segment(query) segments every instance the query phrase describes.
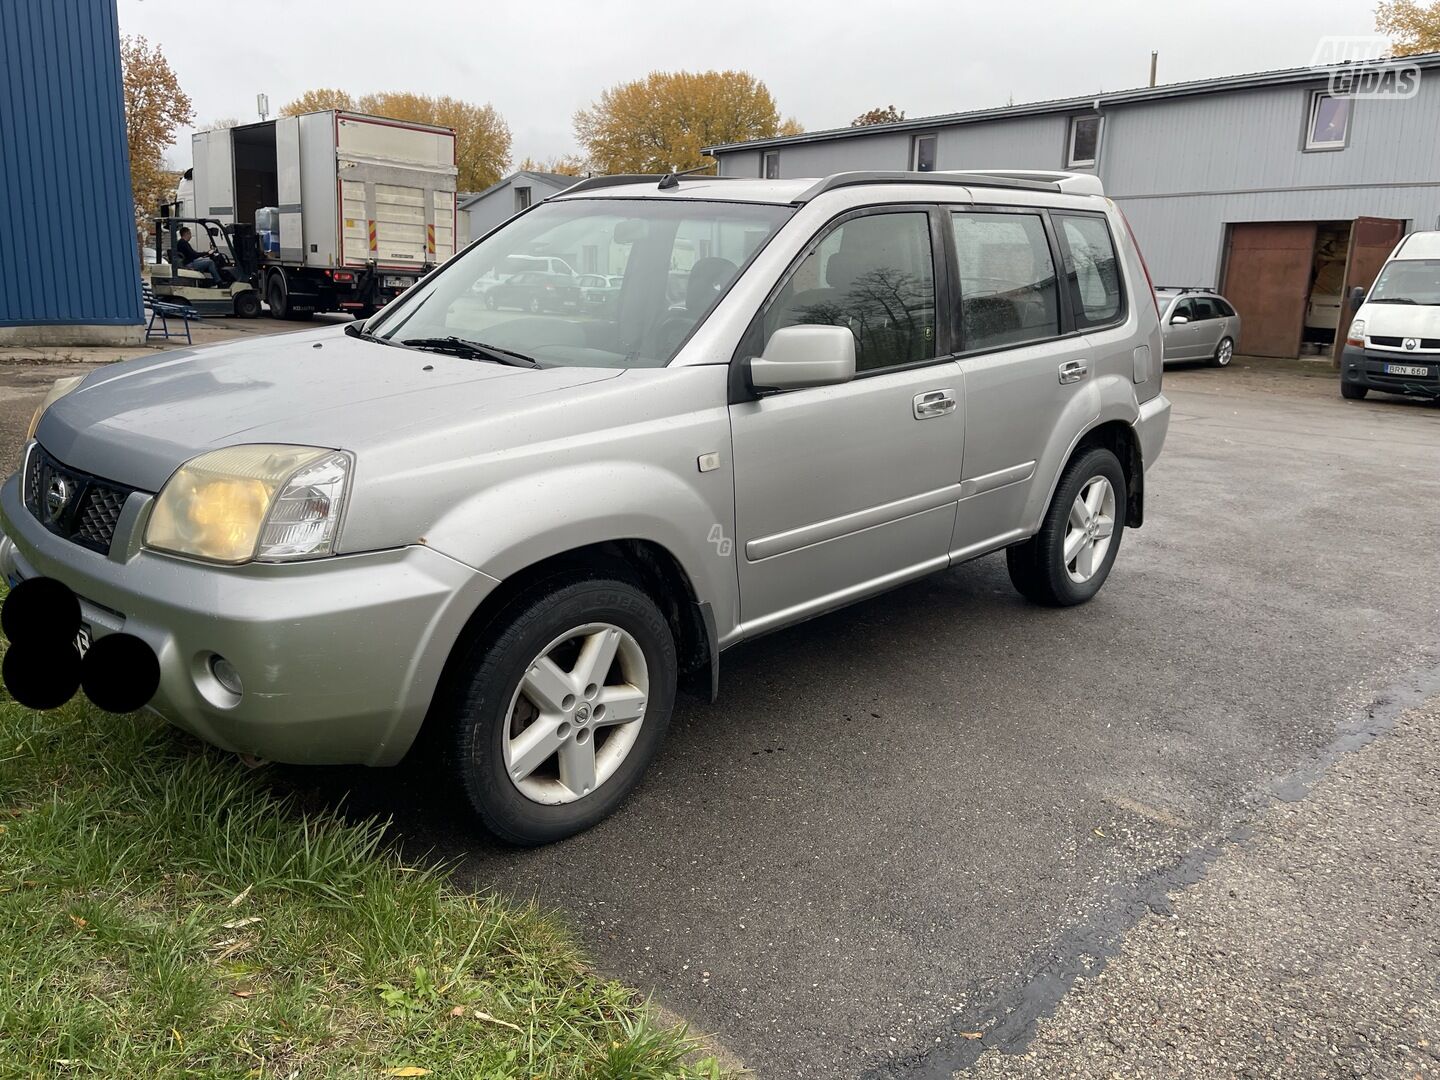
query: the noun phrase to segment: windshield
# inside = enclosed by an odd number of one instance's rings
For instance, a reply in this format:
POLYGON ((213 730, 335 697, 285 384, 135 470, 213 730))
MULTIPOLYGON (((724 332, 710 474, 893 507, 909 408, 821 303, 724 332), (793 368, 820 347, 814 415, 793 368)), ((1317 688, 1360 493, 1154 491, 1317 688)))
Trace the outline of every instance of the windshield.
POLYGON ((694 328, 724 294, 735 277, 793 213, 793 207, 684 200, 632 199, 572 199, 546 203, 519 217, 461 255, 369 328, 381 338, 399 341, 456 338, 517 352, 546 366, 659 367, 669 363, 694 328))
POLYGON ((1367 302, 1440 306, 1440 260, 1427 259, 1423 260, 1395 260, 1386 264, 1377 278, 1367 298, 1367 302))

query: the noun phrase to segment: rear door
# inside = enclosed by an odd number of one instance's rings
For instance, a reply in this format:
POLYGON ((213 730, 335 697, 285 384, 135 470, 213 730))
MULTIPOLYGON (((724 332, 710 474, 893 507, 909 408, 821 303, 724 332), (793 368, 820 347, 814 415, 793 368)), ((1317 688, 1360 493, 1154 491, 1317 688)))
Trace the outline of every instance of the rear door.
POLYGON ((1049 484, 1050 476, 1038 477, 1038 467, 1046 446, 1072 399, 1089 391, 1089 357, 1084 337, 1066 332, 1065 299, 1059 284, 1060 250, 1046 213, 1038 209, 979 208, 953 211, 949 216, 958 282, 957 323, 966 396, 966 433, 962 499, 958 506, 950 553, 956 561, 1021 534, 1026 505, 1035 483, 1049 484))
POLYGON ((214 218, 227 225, 234 223, 234 169, 230 129, 195 134, 192 143, 194 170, 193 177, 196 196, 195 216, 214 218))
POLYGON ((937 291, 943 295, 945 269, 936 256, 944 249, 939 217, 923 206, 860 210, 838 219, 818 235, 759 314, 742 349, 757 356, 776 329, 801 323, 849 326, 857 340, 857 375, 850 383, 771 394, 731 406, 742 619, 747 635, 792 621, 944 566, 960 489, 965 417, 960 369, 947 353, 949 328, 937 325, 937 291))
POLYGON ((1193 309, 1195 313, 1193 324, 1196 330, 1195 344, 1197 349, 1196 358, 1207 358, 1213 355, 1225 330, 1225 324, 1218 306, 1212 298, 1202 296, 1194 298, 1193 309))
POLYGON ((305 247, 303 232, 301 181, 300 123, 299 117, 282 117, 275 122, 277 177, 277 204, 279 212, 280 254, 282 261, 295 263, 304 262, 305 247))

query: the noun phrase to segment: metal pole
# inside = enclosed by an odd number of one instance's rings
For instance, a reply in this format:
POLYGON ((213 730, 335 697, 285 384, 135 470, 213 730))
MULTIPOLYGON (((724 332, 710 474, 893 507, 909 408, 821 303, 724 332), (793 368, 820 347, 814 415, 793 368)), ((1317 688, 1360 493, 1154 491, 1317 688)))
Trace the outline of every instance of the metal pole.
POLYGON ((1156 86, 1157 79, 1158 51, 1152 49, 1150 60, 1150 65, 1149 86, 1152 87, 1156 86))

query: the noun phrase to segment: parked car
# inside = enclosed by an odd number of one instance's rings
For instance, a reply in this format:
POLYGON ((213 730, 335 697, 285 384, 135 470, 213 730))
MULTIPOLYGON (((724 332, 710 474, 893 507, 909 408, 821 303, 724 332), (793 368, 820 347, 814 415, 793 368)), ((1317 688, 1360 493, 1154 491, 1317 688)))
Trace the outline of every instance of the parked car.
POLYGON ((500 266, 503 276, 508 276, 527 271, 536 271, 554 274, 562 274, 573 278, 577 275, 570 263, 563 258, 552 256, 541 256, 521 254, 516 253, 509 256, 500 266))
POLYGON ((1228 366, 1234 355, 1235 345, 1240 336, 1241 321, 1233 306, 1215 291, 1207 288, 1162 287, 1155 289, 1156 303, 1160 311, 1164 337, 1164 358, 1165 362, 1206 360, 1218 367, 1228 366))
POLYGON ((590 310, 598 310, 613 304, 618 296, 624 277, 616 275, 584 274, 577 277, 577 283, 581 290, 583 308, 590 310))
POLYGON ((1362 399, 1372 390, 1440 400, 1440 232, 1414 232, 1401 240, 1377 276, 1368 294, 1355 297, 1357 309, 1349 327, 1341 359, 1341 394, 1347 399, 1362 399))
POLYGON ((634 788, 660 748, 679 685, 713 697, 725 649, 979 556, 1003 550, 1014 587, 1040 605, 1075 606, 1093 598, 1111 572, 1126 528, 1143 523, 1147 474, 1166 438, 1171 406, 1161 391, 1161 331, 1142 260, 1123 216, 1092 175, 929 172, 772 181, 676 176, 584 181, 499 228, 368 322, 123 362, 56 386, 34 416, 20 471, 0 487, 0 569, 12 585, 3 623, 13 643, 4 671, 12 695, 35 708, 61 704, 80 682, 96 704, 118 712, 145 706, 219 747, 284 762, 394 764, 422 731, 486 828, 515 845, 551 842, 601 821, 634 788), (485 341, 456 336, 474 283, 516 251, 611 238, 629 248, 626 308, 607 317, 514 319, 488 327, 485 341), (670 269, 700 238, 707 242, 672 307, 670 269))
POLYGON ((486 305, 491 309, 516 308, 534 313, 574 311, 580 307, 581 291, 571 275, 527 270, 491 286, 484 293, 486 305))

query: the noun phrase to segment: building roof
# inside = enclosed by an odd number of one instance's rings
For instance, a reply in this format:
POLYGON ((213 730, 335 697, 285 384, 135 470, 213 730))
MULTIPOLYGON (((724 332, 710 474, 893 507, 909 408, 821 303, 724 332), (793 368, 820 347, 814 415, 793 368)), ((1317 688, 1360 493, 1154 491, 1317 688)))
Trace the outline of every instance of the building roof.
MULTIPOLYGON (((708 146, 701 151, 710 155, 740 150, 752 150, 895 132, 902 132, 1028 116, 1102 109, 1107 106, 1316 81, 1325 78, 1329 69, 1307 66, 1090 94, 1073 97, 914 118, 888 123, 828 129, 796 135, 708 146)), ((1396 58, 1397 63, 1422 69, 1440 67, 1440 51, 1396 58)))
POLYGON ((573 175, 524 170, 520 170, 502 179, 481 192, 457 196, 457 209, 464 210, 493 193, 503 188, 518 179, 524 178, 556 188, 563 188, 575 183, 581 178, 573 175))

